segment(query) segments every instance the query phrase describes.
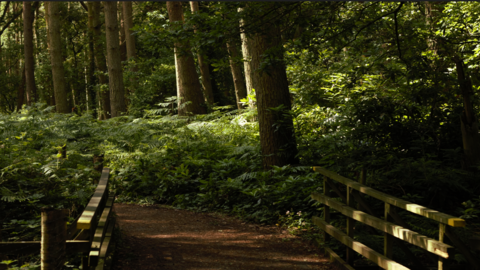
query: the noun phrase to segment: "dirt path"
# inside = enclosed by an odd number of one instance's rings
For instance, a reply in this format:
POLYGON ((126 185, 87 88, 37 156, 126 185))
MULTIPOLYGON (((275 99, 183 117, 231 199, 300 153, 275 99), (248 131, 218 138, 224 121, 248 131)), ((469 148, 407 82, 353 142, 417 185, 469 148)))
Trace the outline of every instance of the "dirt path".
POLYGON ((118 246, 112 269, 130 270, 163 269, 167 270, 222 269, 239 269, 243 270, 266 269, 316 269, 331 270, 335 269, 321 253, 319 249, 286 232, 274 227, 246 224, 237 219, 213 214, 199 213, 156 206, 141 207, 137 205, 115 204, 115 211, 117 215, 117 221, 122 234, 122 241, 118 246))

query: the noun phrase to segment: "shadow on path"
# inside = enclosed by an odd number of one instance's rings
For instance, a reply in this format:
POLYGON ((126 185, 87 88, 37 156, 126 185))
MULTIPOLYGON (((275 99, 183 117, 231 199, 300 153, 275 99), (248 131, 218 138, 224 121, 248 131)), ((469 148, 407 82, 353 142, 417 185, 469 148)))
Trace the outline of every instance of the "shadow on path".
POLYGON ((241 269, 250 270, 277 269, 281 270, 308 269, 318 269, 331 270, 335 269, 321 253, 318 248, 276 228, 246 224, 237 219, 229 217, 154 206, 144 207, 136 205, 115 204, 115 211, 117 215, 117 221, 122 234, 122 242, 117 248, 117 253, 112 269, 130 270, 151 269, 181 270, 206 269, 241 269))

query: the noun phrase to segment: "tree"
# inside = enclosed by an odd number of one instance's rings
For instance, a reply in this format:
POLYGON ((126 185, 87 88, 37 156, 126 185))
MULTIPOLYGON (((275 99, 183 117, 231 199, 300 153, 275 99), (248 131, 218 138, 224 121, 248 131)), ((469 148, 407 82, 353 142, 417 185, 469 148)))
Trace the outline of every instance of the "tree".
POLYGON ((133 27, 133 21, 132 2, 127 1, 123 1, 125 2, 122 2, 123 6, 123 15, 125 36, 126 46, 127 56, 127 60, 130 60, 136 57, 135 38, 131 30, 133 27))
MULTIPOLYGON (((177 38, 174 44, 175 63, 177 87, 178 107, 178 116, 185 116, 190 113, 197 114, 206 114, 206 106, 204 106, 203 97, 199 80, 195 67, 195 65, 188 41, 177 38)), ((182 28, 184 18, 183 13, 182 2, 177 2, 167 1, 167 9, 172 29, 178 31, 182 28)))
MULTIPOLYGON (((244 20, 242 18, 240 21, 240 28, 242 47, 242 51, 244 66, 244 70, 245 80, 247 95, 251 95, 253 91, 255 88, 253 84, 253 70, 251 66, 252 42, 252 38, 248 37, 243 28, 244 24, 244 20)), ((253 103, 249 103, 250 108, 254 108, 254 104, 253 103)), ((243 8, 239 8, 238 11, 241 12, 243 11, 243 8)))
MULTIPOLYGON (((32 11, 31 2, 23 2, 23 7, 24 41, 25 71, 26 89, 27 105, 31 105, 32 101, 36 100, 36 90, 34 72, 34 68, 33 41, 33 32, 32 28, 34 17, 34 8, 32 11)), ((38 1, 36 4, 38 5, 38 1)))
MULTIPOLYGON (((297 150, 292 117, 290 113, 291 109, 291 104, 285 64, 283 57, 284 52, 283 50, 278 19, 272 16, 256 24, 258 32, 253 36, 252 42, 251 59, 252 69, 254 70, 253 83, 257 87, 256 92, 257 106, 260 136, 260 141, 264 168, 268 169, 274 166, 283 166, 289 164, 299 163, 296 157, 297 150)), ((273 10, 271 14, 276 16, 276 3, 260 3, 263 10, 273 10)), ((256 8, 253 5, 248 8, 256 8)))
MULTIPOLYGON (((99 72, 97 74, 100 85, 108 85, 108 77, 105 75, 107 71, 106 61, 104 51, 104 43, 102 42, 101 29, 102 24, 100 20, 100 12, 101 6, 100 2, 94 1, 96 2, 88 2, 88 13, 89 19, 88 21, 90 34, 94 43, 94 47, 93 49, 96 67, 99 72)), ((101 104, 101 112, 99 112, 99 119, 107 119, 111 117, 110 96, 110 92, 106 90, 100 88, 99 92, 99 100, 101 104)))
MULTIPOLYGON (((209 68, 207 62, 205 61, 205 57, 202 53, 198 52, 197 55, 200 71, 202 78, 202 86, 204 90, 205 101, 209 106, 213 106, 214 102, 213 90, 212 85, 209 68)), ((197 1, 190 1, 190 5, 192 13, 199 13, 199 5, 197 1)), ((193 32, 198 33, 199 31, 200 30, 195 27, 193 32)))
POLYGON ((126 112, 125 95, 123 80, 123 75, 120 57, 119 40, 119 33, 117 17, 117 5, 116 1, 105 1, 103 2, 105 17, 106 37, 108 69, 109 78, 110 96, 111 116, 114 117, 120 116, 126 112))
POLYGON ((238 63, 239 57, 239 53, 237 48, 235 44, 231 40, 227 42, 227 47, 229 54, 229 61, 235 88, 236 100, 238 109, 242 109, 243 107, 240 100, 246 98, 247 93, 244 76, 243 76, 240 65, 238 63))
POLYGON ((66 85, 65 82, 65 74, 63 64, 61 35, 60 30, 62 25, 61 20, 60 8, 62 4, 61 2, 50 2, 48 5, 48 30, 50 43, 49 46, 49 52, 51 61, 53 82, 56 108, 57 112, 62 113, 69 113, 70 109, 68 105, 66 85))

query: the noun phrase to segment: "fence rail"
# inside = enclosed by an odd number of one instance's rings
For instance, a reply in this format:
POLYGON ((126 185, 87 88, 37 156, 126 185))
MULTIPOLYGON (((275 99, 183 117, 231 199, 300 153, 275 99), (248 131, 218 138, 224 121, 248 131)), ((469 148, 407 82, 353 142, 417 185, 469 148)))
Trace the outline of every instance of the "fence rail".
MULTIPOLYGON (((329 239, 329 235, 333 237, 348 247, 346 257, 347 263, 353 264, 353 250, 366 257, 384 269, 409 269, 393 260, 393 243, 402 249, 417 269, 427 269, 424 265, 409 249, 401 240, 430 252, 429 257, 438 261, 438 270, 448 269, 446 262, 451 257, 454 246, 463 255, 474 269, 480 269, 480 263, 449 227, 464 227, 466 224, 464 220, 435 210, 394 197, 347 178, 321 167, 313 167, 314 171, 323 175, 323 194, 313 192, 310 197, 324 205, 324 218, 313 217, 313 223, 321 228, 325 233, 325 240, 329 239), (409 225, 397 214, 395 207, 402 209, 438 222, 439 226, 439 240, 427 237, 409 229, 409 225), (384 232, 384 254, 379 253, 359 242, 354 240, 354 222, 360 222, 384 232), (361 193, 385 202, 383 219, 376 217, 371 208, 362 197, 361 193), (329 224, 330 220, 330 208, 334 209, 346 217, 346 233, 329 224), (343 203, 328 196, 332 191, 342 199, 343 203), (334 181, 338 182, 346 186, 346 192, 342 192, 334 181), (445 235, 449 238, 453 246, 444 243, 445 235), (358 208, 355 208, 355 201, 358 208)), ((363 170, 361 179, 365 180, 365 174, 363 170)))
POLYGON ((0 242, 0 254, 5 255, 17 255, 41 253, 42 269, 51 270, 58 269, 53 266, 48 266, 47 262, 53 259, 57 264, 65 260, 64 254, 83 253, 82 265, 82 269, 109 269, 109 264, 108 255, 112 245, 112 236, 115 223, 114 217, 111 215, 114 201, 114 195, 109 193, 108 183, 110 171, 109 168, 103 168, 100 180, 94 193, 87 206, 80 216, 67 228, 65 222, 65 218, 59 218, 65 213, 64 210, 54 210, 53 217, 59 221, 48 220, 47 215, 42 212, 42 241, 4 242, 0 242), (53 254, 45 254, 44 250, 48 250, 50 242, 50 247, 57 244, 51 241, 44 241, 47 238, 58 237, 63 234, 64 238, 59 240, 66 245, 61 245, 63 250, 57 251, 53 254), (44 224, 50 224, 58 221, 59 227, 64 229, 64 233, 56 231, 55 234, 46 232, 44 224), (56 256, 50 259, 49 256, 56 256))

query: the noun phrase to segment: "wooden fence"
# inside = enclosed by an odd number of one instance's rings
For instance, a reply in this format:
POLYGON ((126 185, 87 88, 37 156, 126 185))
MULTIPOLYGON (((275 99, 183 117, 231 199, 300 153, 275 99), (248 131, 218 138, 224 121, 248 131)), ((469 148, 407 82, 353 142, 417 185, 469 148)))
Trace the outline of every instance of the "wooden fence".
POLYGON ((400 247, 413 264, 415 269, 427 269, 423 262, 417 258, 401 240, 421 248, 427 251, 426 255, 431 259, 438 262, 438 270, 448 269, 448 260, 451 256, 453 247, 444 243, 446 235, 452 244, 465 258, 473 269, 480 269, 479 260, 471 253, 469 248, 461 242, 450 227, 462 227, 466 225, 464 220, 386 194, 365 186, 365 174, 363 170, 359 182, 348 179, 321 167, 314 167, 313 170, 323 175, 323 194, 315 192, 311 194, 312 198, 324 204, 324 220, 313 216, 313 222, 325 232, 325 240, 332 236, 342 243, 347 246, 346 259, 348 264, 353 265, 353 250, 372 261, 384 269, 409 269, 393 260, 393 245, 400 247), (400 208, 435 221, 439 222, 439 236, 438 240, 430 238, 408 229, 409 225, 397 213, 396 208, 400 208), (379 253, 359 242, 354 240, 354 225, 355 221, 363 223, 384 232, 384 255, 379 253), (360 194, 364 194, 382 201, 385 203, 383 219, 376 217, 372 209, 360 194), (346 217, 346 233, 329 224, 330 220, 330 208, 334 209, 346 217), (342 199, 343 203, 329 197, 330 192, 334 192, 342 199), (346 186, 346 191, 342 191, 332 180, 340 183, 346 186))
POLYGON ((110 261, 108 256, 111 245, 112 236, 115 223, 114 217, 111 215, 114 198, 113 194, 109 195, 108 181, 110 172, 109 168, 103 168, 101 177, 94 194, 84 211, 70 226, 66 227, 65 211, 48 209, 42 211, 42 241, 8 242, 0 242, 0 254, 5 255, 20 255, 40 253, 41 259, 42 269, 49 270, 58 270, 65 262, 65 254, 79 253, 83 253, 82 262, 82 269, 108 269, 110 261))

